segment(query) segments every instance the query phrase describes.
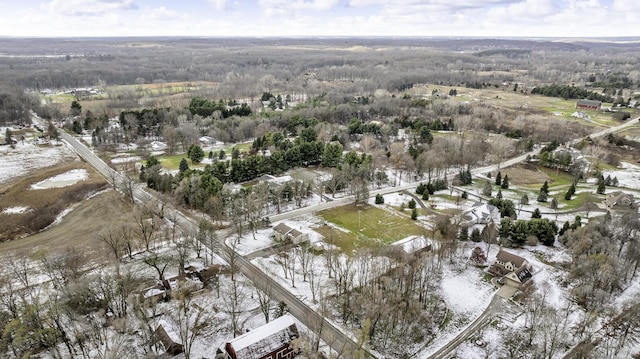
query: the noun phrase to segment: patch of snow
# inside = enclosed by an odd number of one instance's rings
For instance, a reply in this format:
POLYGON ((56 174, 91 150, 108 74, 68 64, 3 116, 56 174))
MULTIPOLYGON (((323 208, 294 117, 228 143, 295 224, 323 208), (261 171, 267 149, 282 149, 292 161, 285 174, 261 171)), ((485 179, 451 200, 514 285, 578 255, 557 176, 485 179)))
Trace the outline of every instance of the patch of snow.
POLYGON ((32 185, 31 188, 36 190, 41 189, 57 188, 69 186, 86 179, 89 175, 85 169, 74 169, 47 179, 32 185))
POLYGON ((467 315, 471 318, 476 316, 487 307, 494 291, 493 286, 483 281, 480 270, 471 266, 466 267, 462 270, 453 269, 446 265, 443 269, 443 276, 441 284, 442 293, 448 308, 457 313, 467 315))
POLYGON ((139 156, 130 156, 126 157, 120 157, 112 158, 111 161, 113 163, 119 163, 136 162, 141 160, 141 157, 139 156))
POLYGON ((37 169, 51 166, 67 160, 76 158, 75 153, 66 146, 51 146, 41 147, 33 144, 18 142, 13 150, 10 146, 0 146, 0 168, 3 168, 0 172, 0 184, 8 183, 11 180, 25 175, 37 169))
POLYGON ((7 214, 19 214, 24 213, 29 211, 29 207, 19 206, 15 206, 17 207, 11 207, 5 208, 2 212, 2 213, 7 214))
POLYGON ((43 229, 44 230, 46 230, 54 226, 59 224, 65 216, 73 210, 73 208, 67 208, 63 210, 50 225, 43 229))
POLYGON ((620 170, 610 171, 604 171, 603 174, 604 177, 611 176, 612 179, 617 177, 619 186, 620 187, 630 188, 640 190, 640 166, 626 162, 621 162, 619 167, 621 168, 620 170))

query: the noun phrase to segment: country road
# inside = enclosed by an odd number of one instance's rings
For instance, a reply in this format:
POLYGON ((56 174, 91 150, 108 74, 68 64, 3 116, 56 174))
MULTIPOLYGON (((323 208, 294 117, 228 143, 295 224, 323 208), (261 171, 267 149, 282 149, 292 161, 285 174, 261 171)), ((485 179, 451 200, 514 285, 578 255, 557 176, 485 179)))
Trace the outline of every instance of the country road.
MULTIPOLYGON (((268 291, 274 300, 285 302, 290 313, 311 330, 320 335, 323 341, 339 354, 346 358, 359 350, 364 352, 369 357, 374 358, 378 357, 367 350, 358 347, 356 343, 328 320, 320 315, 272 278, 239 254, 235 253, 239 271, 258 287, 268 291)), ((84 159, 109 180, 124 179, 77 139, 61 130, 60 137, 72 146, 78 155, 84 159)), ((444 358, 476 330, 486 324, 486 319, 499 304, 494 303, 495 297, 485 311, 468 327, 429 358, 444 358)), ((312 206, 270 216, 270 220, 274 222, 347 204, 353 201, 352 196, 346 196, 312 206)), ((500 167, 507 167, 524 161, 529 156, 533 156, 537 151, 532 151, 497 164, 473 169, 471 173, 480 174, 494 171, 500 167)), ((197 230, 197 222, 177 209, 169 209, 177 220, 179 226, 186 229, 197 230)), ((631 127, 637 124, 640 117, 628 121, 620 125, 599 131, 590 135, 591 138, 599 137, 631 127)), ((395 187, 391 187, 370 191, 370 197, 379 194, 386 194, 414 188, 417 182, 395 187)), ((155 197, 146 190, 134 186, 132 194, 136 201, 143 202, 155 201, 155 197)), ((225 250, 233 250, 222 241, 210 249, 225 259, 225 250)), ((582 138, 571 141, 572 144, 578 143, 582 138)))
MULTIPOLYGON (((234 257, 238 270, 257 287, 267 292, 275 301, 284 302, 287 306, 288 311, 309 329, 320 336, 325 343, 330 346, 337 353, 346 358, 353 357, 358 350, 371 358, 378 358, 365 348, 359 348, 357 344, 332 323, 311 308, 272 278, 239 254, 234 252, 234 257)), ((60 137, 72 147, 80 157, 84 159, 109 180, 125 180, 84 145, 74 137, 60 130, 60 137)), ((198 226, 195 220, 176 209, 170 208, 164 210, 175 219, 179 227, 193 231, 197 231, 198 226)), ((136 201, 144 203, 155 201, 155 196, 138 187, 133 187, 133 196, 136 201)), ((209 249, 223 258, 227 258, 224 251, 234 251, 223 242, 227 236, 220 235, 221 241, 209 249)))

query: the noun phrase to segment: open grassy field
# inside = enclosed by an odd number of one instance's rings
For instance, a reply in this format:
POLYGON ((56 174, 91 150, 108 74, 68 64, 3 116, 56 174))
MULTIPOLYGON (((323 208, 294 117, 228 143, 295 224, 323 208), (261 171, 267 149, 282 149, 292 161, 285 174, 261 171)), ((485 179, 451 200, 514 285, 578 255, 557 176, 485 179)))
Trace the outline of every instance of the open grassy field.
POLYGON ((16 239, 39 231, 52 223, 62 211, 82 201, 88 196, 100 190, 107 188, 107 181, 83 161, 74 161, 42 169, 30 176, 19 180, 1 189, 0 194, 2 201, 2 208, 25 207, 26 211, 22 213, 8 213, 0 212, 0 241, 16 239), (88 173, 88 178, 70 186, 55 188, 32 190, 30 185, 73 169, 85 169, 88 173))
MULTIPOLYGON (((113 108, 110 103, 116 102, 121 98, 126 98, 139 99, 138 104, 140 109, 145 107, 154 106, 151 102, 169 104, 175 106, 176 104, 187 105, 191 98, 197 96, 198 92, 217 87, 217 83, 205 81, 191 81, 187 82, 174 82, 142 84, 118 85, 108 86, 102 89, 102 93, 80 99, 84 111, 90 110, 95 113, 99 113, 110 108, 114 109, 116 114, 123 109, 113 108)), ((74 94, 62 93, 57 94, 45 95, 41 96, 43 100, 57 104, 63 112, 68 111, 71 103, 75 98, 74 94)))
POLYGON ((394 214, 379 208, 371 206, 362 206, 349 205, 319 212, 319 214, 324 220, 348 231, 344 232, 327 226, 322 226, 319 231, 327 239, 327 235, 331 236, 334 244, 339 246, 346 252, 361 246, 373 246, 392 243, 412 235, 419 235, 424 233, 425 229, 419 226, 409 218, 394 214))
POLYGON ((31 256, 37 252, 52 253, 63 251, 68 248, 76 248, 83 252, 94 263, 102 262, 112 257, 106 244, 96 239, 96 235, 107 226, 122 221, 129 221, 132 210, 131 204, 127 202, 121 194, 112 190, 108 190, 77 203, 73 210, 64 217, 60 223, 45 230, 26 237, 10 241, 0 242, 0 258, 15 255, 22 255, 31 256))

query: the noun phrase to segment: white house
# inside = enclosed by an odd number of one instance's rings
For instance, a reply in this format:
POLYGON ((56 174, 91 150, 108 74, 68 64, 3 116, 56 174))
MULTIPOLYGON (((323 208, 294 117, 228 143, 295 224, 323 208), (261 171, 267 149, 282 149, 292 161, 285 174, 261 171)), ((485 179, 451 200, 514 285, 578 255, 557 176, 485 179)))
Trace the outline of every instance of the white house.
POLYGON ((487 224, 492 222, 499 223, 501 218, 500 210, 496 207, 485 203, 476 202, 471 208, 463 212, 462 217, 464 224, 468 225, 481 224, 487 224))
POLYGON ((274 240, 279 241, 291 241, 296 244, 298 244, 309 241, 309 237, 308 233, 304 233, 295 229, 290 227, 284 223, 280 223, 274 227, 271 236, 274 240))

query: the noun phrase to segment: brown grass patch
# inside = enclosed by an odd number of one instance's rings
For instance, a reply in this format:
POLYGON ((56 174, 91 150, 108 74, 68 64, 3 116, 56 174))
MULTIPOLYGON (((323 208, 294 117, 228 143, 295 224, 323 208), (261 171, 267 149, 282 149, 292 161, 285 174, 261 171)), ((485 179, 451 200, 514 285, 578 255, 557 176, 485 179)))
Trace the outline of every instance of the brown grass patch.
POLYGON ((11 241, 0 242, 0 254, 9 256, 17 254, 21 255, 39 253, 52 253, 61 252, 69 248, 78 249, 93 262, 100 262, 113 259, 105 243, 97 239, 97 234, 106 227, 129 221, 132 211, 132 205, 118 192, 111 190, 107 190, 87 200, 81 202, 58 224, 38 233, 26 237, 11 241))
POLYGON ((62 211, 84 200, 87 196, 107 187, 106 180, 85 163, 80 161, 75 161, 39 170, 31 176, 23 178, 0 190, 0 198, 2 205, 2 209, 21 206, 29 208, 29 212, 18 214, 9 214, 0 212, 0 241, 11 240, 35 233, 49 226, 62 211), (87 179, 70 186, 58 188, 32 190, 30 185, 73 169, 86 169, 89 175, 87 179))
POLYGON ((544 181, 552 182, 552 179, 545 173, 539 170, 535 165, 531 164, 519 164, 519 165, 500 170, 503 177, 508 174, 510 184, 521 185, 526 185, 539 184, 544 183, 544 181))

